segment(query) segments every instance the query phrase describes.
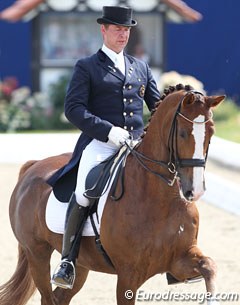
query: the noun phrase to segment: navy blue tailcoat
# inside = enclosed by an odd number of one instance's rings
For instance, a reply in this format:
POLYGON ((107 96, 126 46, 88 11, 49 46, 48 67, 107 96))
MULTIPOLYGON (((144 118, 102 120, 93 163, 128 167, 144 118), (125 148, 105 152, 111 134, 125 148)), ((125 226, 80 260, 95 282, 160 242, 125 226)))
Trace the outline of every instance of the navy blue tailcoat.
POLYGON ((79 60, 76 64, 67 92, 65 102, 65 114, 69 121, 82 131, 74 150, 71 160, 63 167, 56 172, 48 181, 53 188, 55 194, 58 199, 62 201, 68 201, 72 193, 75 189, 78 166, 83 150, 94 138, 104 142, 108 142, 108 135, 112 126, 119 126, 129 131, 135 139, 141 135, 144 127, 143 118, 143 104, 145 100, 149 110, 155 109, 155 102, 161 98, 154 79, 148 65, 144 62, 131 56, 124 54, 126 71, 124 76, 120 71, 103 51, 99 50, 97 53, 89 57, 79 60))

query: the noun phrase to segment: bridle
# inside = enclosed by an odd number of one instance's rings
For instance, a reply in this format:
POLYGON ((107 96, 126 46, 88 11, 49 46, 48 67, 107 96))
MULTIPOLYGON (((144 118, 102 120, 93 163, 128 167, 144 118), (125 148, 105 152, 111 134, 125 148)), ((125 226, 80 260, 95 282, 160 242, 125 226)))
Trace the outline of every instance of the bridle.
POLYGON ((212 118, 212 112, 210 118, 202 122, 198 122, 191 120, 182 114, 181 111, 182 102, 186 95, 191 94, 191 93, 203 95, 202 93, 194 90, 191 90, 186 93, 183 97, 179 104, 174 116, 171 127, 168 140, 168 145, 170 154, 170 158, 169 163, 172 166, 177 169, 179 168, 190 167, 205 167, 207 155, 207 153, 205 159, 194 158, 188 159, 181 159, 178 157, 177 142, 177 116, 179 116, 188 122, 192 124, 205 124, 211 120, 212 118))
POLYGON ((209 143, 208 144, 206 155, 204 159, 195 158, 189 159, 180 159, 178 155, 177 144, 177 118, 178 116, 183 119, 192 124, 205 124, 212 119, 212 112, 210 118, 202 122, 197 122, 190 119, 185 116, 181 113, 181 109, 182 103, 186 95, 194 93, 195 94, 199 94, 204 96, 202 93, 194 90, 191 90, 186 93, 180 101, 176 111, 173 118, 168 138, 169 160, 168 162, 156 160, 150 158, 139 152, 133 148, 127 142, 126 144, 131 153, 142 167, 153 174, 157 176, 164 181, 170 186, 173 186, 178 176, 179 168, 192 167, 205 167, 206 162, 208 153, 209 143), (163 167, 168 169, 169 172, 174 175, 172 179, 167 178, 163 175, 153 170, 147 165, 146 166, 146 161, 163 167))

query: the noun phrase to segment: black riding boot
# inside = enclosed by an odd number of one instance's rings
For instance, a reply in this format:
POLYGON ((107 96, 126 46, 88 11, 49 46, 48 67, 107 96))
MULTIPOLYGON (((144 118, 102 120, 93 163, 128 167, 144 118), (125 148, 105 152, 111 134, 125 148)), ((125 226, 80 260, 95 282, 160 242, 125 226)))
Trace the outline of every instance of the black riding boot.
POLYGON ((78 253, 80 246, 80 242, 85 221, 87 217, 88 213, 88 207, 81 206, 77 203, 75 193, 73 193, 70 199, 65 222, 65 229, 63 238, 62 255, 62 259, 58 271, 53 274, 51 281, 51 283, 62 288, 68 289, 72 289, 74 283, 75 277, 75 260, 78 255, 78 253))

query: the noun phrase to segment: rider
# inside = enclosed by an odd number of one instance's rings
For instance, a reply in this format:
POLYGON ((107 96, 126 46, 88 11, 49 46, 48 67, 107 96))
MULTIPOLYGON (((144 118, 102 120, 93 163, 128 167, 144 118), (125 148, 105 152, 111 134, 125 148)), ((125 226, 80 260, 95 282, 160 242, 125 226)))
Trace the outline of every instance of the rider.
MULTIPOLYGON (((77 236, 81 235, 88 212, 89 201, 83 194, 85 190, 85 179, 90 169, 114 153, 131 135, 133 139, 137 139, 143 132, 143 102, 145 101, 149 110, 155 109, 155 103, 161 98, 148 64, 125 53, 124 49, 128 43, 131 27, 137 26, 137 21, 132 19, 132 9, 128 7, 103 6, 103 16, 96 21, 100 24, 101 33, 103 38, 103 46, 96 54, 78 61, 75 68, 65 99, 65 114, 69 121, 82 131, 81 135, 76 145, 72 158, 66 166, 62 168, 47 181, 53 186, 55 194, 62 185, 63 178, 70 173, 77 173, 77 180, 75 190, 71 196, 65 222, 65 230, 63 238, 62 257, 59 270, 53 276, 51 282, 62 288, 72 288, 75 276, 75 257, 70 254, 77 236)), ((79 248, 74 251, 77 255, 79 248)))

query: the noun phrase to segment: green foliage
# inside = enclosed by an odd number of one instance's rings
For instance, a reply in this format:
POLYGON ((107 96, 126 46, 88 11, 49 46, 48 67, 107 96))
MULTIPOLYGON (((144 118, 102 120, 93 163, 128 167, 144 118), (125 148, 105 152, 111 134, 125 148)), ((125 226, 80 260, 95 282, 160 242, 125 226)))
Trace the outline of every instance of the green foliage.
POLYGON ((12 77, 7 78, 0 83, 0 132, 11 132, 29 130, 57 130, 71 129, 75 128, 66 119, 64 115, 64 97, 65 99, 67 85, 69 81, 69 76, 61 76, 57 82, 50 85, 49 92, 48 94, 40 92, 37 92, 31 95, 30 89, 27 87, 18 87, 18 83, 16 79, 12 77))
POLYGON ((229 99, 224 100, 219 106, 214 109, 214 120, 215 122, 231 120, 231 119, 239 114, 240 110, 239 106, 231 100, 229 99))
POLYGON ((240 107, 233 101, 229 99, 227 99, 214 109, 214 119, 216 132, 215 133, 216 136, 223 138, 227 140, 235 142, 240 143, 240 107))
POLYGON ((70 129, 74 128, 65 118, 63 113, 64 111, 64 101, 69 80, 69 76, 68 75, 64 75, 60 77, 56 83, 52 83, 49 87, 49 96, 50 102, 52 106, 51 125, 50 128, 55 129, 70 129))
POLYGON ((146 125, 147 124, 149 119, 151 115, 145 103, 144 104, 143 113, 143 117, 144 125, 146 125))
POLYGON ((2 102, 1 101, 0 108, 0 131, 9 132, 17 130, 22 130, 29 127, 30 125, 30 113, 22 108, 15 105, 10 104, 2 102))
POLYGON ((0 132, 10 132, 18 130, 23 130, 29 128, 31 123, 31 110, 30 91, 28 87, 17 88, 18 84, 16 79, 12 77, 8 77, 2 82, 0 82, 0 132))

